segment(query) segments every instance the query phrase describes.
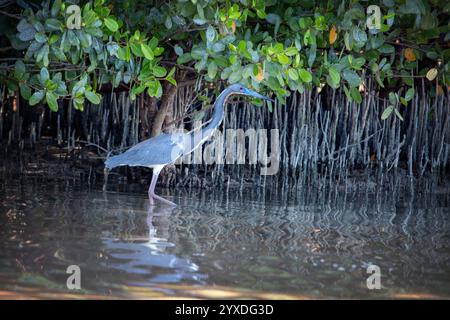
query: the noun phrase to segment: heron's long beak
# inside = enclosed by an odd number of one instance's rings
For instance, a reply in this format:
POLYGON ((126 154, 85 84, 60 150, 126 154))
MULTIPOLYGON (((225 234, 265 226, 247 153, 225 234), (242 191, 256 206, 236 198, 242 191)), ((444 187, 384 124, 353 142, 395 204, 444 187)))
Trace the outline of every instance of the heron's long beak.
POLYGON ((260 94, 252 90, 249 90, 249 95, 254 97, 257 98, 269 101, 274 102, 274 100, 270 98, 260 94))

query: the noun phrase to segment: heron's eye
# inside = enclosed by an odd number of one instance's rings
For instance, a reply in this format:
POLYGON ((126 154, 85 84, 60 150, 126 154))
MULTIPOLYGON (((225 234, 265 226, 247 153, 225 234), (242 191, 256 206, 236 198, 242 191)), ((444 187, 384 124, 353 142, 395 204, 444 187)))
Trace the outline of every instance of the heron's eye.
POLYGON ((243 91, 243 88, 241 86, 240 91, 243 91))

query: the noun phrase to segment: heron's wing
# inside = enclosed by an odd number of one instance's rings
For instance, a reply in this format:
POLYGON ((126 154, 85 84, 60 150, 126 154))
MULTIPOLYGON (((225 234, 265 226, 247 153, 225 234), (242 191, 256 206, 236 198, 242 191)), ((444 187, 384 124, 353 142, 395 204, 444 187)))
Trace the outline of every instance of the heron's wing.
POLYGON ((151 167, 159 165, 165 165, 173 162, 183 154, 184 150, 186 135, 182 133, 164 134, 164 133, 157 136, 141 142, 137 144, 125 152, 121 154, 108 158, 105 162, 106 167, 110 169, 118 166, 122 166, 126 165, 131 166, 142 166, 151 167))

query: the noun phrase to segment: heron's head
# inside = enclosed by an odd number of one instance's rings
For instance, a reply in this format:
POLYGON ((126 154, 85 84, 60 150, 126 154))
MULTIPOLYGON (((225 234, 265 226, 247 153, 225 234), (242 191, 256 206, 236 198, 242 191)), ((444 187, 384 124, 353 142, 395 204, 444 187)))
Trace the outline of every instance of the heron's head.
POLYGON ((265 100, 272 101, 273 103, 273 100, 268 97, 265 96, 258 93, 257 92, 247 88, 241 84, 234 84, 229 87, 230 88, 232 93, 237 94, 249 96, 265 100))

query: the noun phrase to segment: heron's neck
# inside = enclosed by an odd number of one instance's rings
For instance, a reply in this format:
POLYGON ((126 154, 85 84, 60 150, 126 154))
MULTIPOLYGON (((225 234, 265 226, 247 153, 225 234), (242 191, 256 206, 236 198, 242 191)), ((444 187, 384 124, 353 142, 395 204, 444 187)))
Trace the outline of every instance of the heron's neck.
POLYGON ((221 123, 224 117, 224 105, 230 93, 228 89, 225 89, 218 97, 213 107, 213 114, 211 120, 209 124, 203 128, 202 133, 207 134, 211 134, 221 123))

